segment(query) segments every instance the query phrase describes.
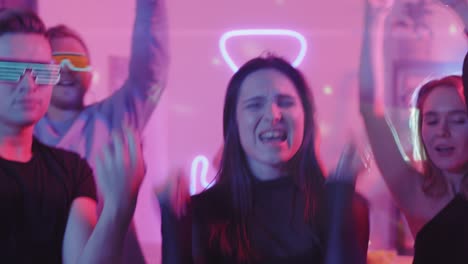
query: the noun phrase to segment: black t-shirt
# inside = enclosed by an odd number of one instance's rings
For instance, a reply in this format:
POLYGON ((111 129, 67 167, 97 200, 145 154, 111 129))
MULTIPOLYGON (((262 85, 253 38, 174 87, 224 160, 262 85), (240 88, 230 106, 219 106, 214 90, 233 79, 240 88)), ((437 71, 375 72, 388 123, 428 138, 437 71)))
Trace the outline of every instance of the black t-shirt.
POLYGON ((415 245, 414 264, 436 264, 441 263, 460 264, 464 264, 468 263, 468 201, 461 195, 457 195, 454 199, 421 229, 416 236, 415 245))
POLYGON ((25 163, 12 161, 0 158, 0 210, 2 214, 0 218, 0 262, 5 263, 62 263, 62 246, 65 229, 71 204, 75 198, 85 196, 96 200, 96 192, 91 167, 76 154, 71 152, 46 146, 34 139, 33 146, 33 156, 31 160, 25 163))
MULTIPOLYGON (((253 188, 254 212, 249 221, 247 226, 252 247, 258 258, 254 263, 323 263, 327 248, 333 249, 330 253, 349 256, 354 260, 341 263, 365 263, 368 238, 368 211, 366 203, 360 198, 353 198, 353 190, 352 185, 346 186, 335 184, 324 186, 318 215, 315 220, 308 222, 304 219, 305 198, 295 185, 291 177, 285 177, 270 181, 255 181, 253 188), (343 234, 334 235, 335 239, 329 236, 331 227, 337 225, 346 227, 337 231, 343 234), (335 198, 335 194, 343 194, 348 195, 349 201, 339 198, 335 198), (352 252, 348 252, 347 248, 353 248, 352 252), (343 219, 331 219, 331 217, 338 217, 343 219), (334 205, 335 200, 340 204, 334 205), (335 241, 343 237, 342 241, 335 241), (336 215, 336 211, 341 215, 336 215)), ((227 224, 229 222, 230 208, 225 190, 218 186, 214 187, 192 198, 193 228, 193 252, 196 262, 205 263, 237 263, 234 258, 223 253, 219 246, 222 241, 213 241, 211 236, 212 226, 227 224)))

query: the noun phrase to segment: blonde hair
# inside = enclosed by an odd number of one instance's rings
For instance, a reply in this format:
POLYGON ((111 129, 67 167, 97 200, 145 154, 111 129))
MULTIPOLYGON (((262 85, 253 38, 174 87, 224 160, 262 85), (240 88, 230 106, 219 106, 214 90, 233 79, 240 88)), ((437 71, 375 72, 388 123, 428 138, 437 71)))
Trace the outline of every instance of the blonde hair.
POLYGON ((425 83, 415 91, 412 97, 412 105, 410 117, 410 125, 413 147, 413 161, 419 161, 421 166, 420 168, 424 177, 423 186, 423 191, 428 195, 438 197, 444 195, 447 191, 448 187, 440 169, 436 166, 428 156, 421 134, 422 126, 422 116, 424 101, 433 90, 442 86, 454 87, 459 93, 465 103, 465 98, 463 94, 463 84, 461 76, 455 75, 450 75, 438 79, 434 79, 425 83))

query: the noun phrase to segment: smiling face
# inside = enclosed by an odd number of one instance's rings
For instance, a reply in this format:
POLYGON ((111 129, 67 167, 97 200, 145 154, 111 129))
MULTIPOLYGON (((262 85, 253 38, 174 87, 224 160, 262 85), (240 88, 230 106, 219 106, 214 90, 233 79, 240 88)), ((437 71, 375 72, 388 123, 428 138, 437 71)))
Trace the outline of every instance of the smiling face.
POLYGON ((242 83, 236 109, 236 118, 238 125, 240 140, 242 147, 245 152, 249 165, 253 171, 261 172, 263 168, 270 168, 263 171, 267 171, 271 168, 278 168, 286 163, 296 154, 302 143, 304 132, 304 110, 300 99, 296 89, 292 81, 285 75, 278 70, 270 69, 263 69, 254 72, 247 76, 242 83))
MULTIPOLYGON (((53 91, 51 104, 61 109, 80 109, 83 105, 84 96, 90 85, 92 75, 91 72, 81 71, 73 71, 66 65, 61 68, 61 78, 59 83, 54 87, 53 91)), ((88 56, 86 49, 77 39, 70 37, 57 37, 50 40, 53 54, 61 54, 65 53, 80 54, 83 56, 88 56)))
POLYGON ((463 172, 468 161, 468 118, 465 103, 459 90, 454 87, 444 85, 434 88, 426 97, 422 106, 422 120, 421 135, 427 153, 432 162, 441 170, 456 173, 463 172))
MULTIPOLYGON (((0 105, 0 125, 12 128, 22 128, 33 125, 43 117, 49 105, 52 91, 52 85, 44 85, 35 83, 36 78, 31 70, 27 69, 18 82, 4 81, 0 81, 0 97, 3 101, 0 105)), ((50 64, 52 59, 50 45, 44 35, 30 33, 11 33, 0 36, 0 60, 30 63, 50 64)))

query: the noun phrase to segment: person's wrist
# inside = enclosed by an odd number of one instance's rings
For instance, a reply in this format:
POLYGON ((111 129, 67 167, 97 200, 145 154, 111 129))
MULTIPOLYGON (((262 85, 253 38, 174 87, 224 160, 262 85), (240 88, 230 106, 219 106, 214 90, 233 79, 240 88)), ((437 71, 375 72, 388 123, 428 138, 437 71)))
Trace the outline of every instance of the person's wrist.
POLYGON ((119 197, 121 198, 108 199, 104 199, 104 203, 103 210, 114 217, 119 218, 128 218, 128 217, 132 218, 136 205, 137 201, 136 197, 129 197, 123 198, 119 197))

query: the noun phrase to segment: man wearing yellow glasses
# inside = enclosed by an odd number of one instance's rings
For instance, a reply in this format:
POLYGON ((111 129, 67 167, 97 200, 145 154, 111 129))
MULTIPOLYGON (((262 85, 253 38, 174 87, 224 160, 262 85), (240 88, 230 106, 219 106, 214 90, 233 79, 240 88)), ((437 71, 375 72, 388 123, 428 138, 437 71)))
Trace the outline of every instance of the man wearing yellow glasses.
MULTIPOLYGON (((54 63, 61 65, 60 79, 53 89, 51 103, 45 117, 41 119, 35 128, 34 133, 38 139, 48 145, 54 146, 79 153, 83 157, 89 162, 92 168, 96 170, 96 156, 106 143, 112 140, 112 135, 124 135, 123 126, 130 126, 140 135, 157 104, 162 91, 166 84, 169 59, 168 51, 167 24, 165 5, 165 0, 136 0, 136 13, 132 39, 132 44, 128 78, 122 87, 108 98, 102 101, 88 106, 84 106, 84 95, 90 86, 92 77, 92 68, 90 64, 90 54, 83 40, 74 31, 62 25, 48 29, 48 35, 52 48, 54 63)), ((137 241, 134 225, 132 225, 125 241, 124 256, 124 263, 144 263, 141 247, 137 241)), ((102 189, 108 186, 101 186, 97 185, 98 198, 102 197, 102 189)), ((102 206, 102 199, 98 199, 100 209, 102 206)))

